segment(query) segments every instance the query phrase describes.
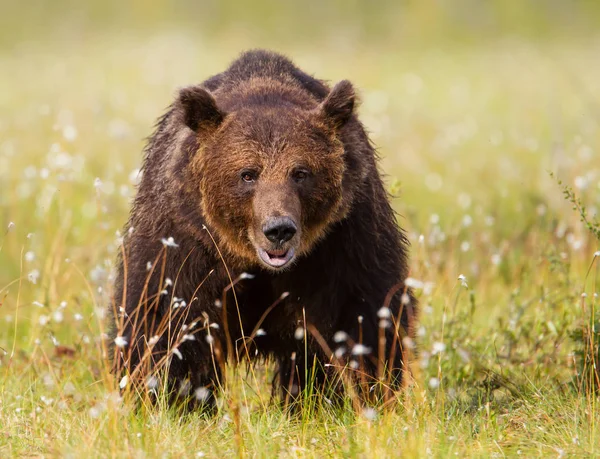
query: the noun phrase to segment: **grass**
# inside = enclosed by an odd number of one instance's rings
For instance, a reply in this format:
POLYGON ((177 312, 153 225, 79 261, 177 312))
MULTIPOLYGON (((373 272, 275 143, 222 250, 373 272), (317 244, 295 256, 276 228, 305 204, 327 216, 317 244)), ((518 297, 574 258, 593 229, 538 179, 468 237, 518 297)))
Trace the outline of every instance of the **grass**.
POLYGON ((598 39, 544 43, 517 39, 443 48, 343 47, 335 40, 314 50, 292 45, 283 48, 302 68, 333 81, 349 77, 362 91, 361 115, 380 150, 389 188, 401 197, 393 202, 412 243, 412 277, 434 285, 419 292, 422 308, 418 333, 419 356, 411 363, 414 379, 389 412, 316 409, 323 401, 316 395, 306 397, 304 414, 291 417, 269 402, 271 365, 257 367, 253 378, 242 368, 231 368, 220 411, 213 419, 194 414, 184 419, 164 408, 134 410, 130 399, 122 400, 103 358, 103 313, 109 297, 113 263, 128 210, 145 137, 177 87, 200 80, 220 70, 244 47, 235 40, 218 44, 167 31, 148 40, 111 34, 84 43, 23 45, 20 52, 0 52, 0 93, 0 330, 0 456, 185 457, 246 455, 264 457, 579 456, 600 454, 600 410, 590 382, 590 328, 599 304, 599 243, 549 172, 571 186, 592 220, 600 205, 600 72, 598 39))

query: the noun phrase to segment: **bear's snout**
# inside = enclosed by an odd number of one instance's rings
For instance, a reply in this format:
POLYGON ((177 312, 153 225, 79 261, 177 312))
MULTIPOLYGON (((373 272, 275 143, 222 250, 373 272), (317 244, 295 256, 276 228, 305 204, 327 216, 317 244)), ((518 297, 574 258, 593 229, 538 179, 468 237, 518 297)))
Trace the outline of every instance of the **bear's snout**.
POLYGON ((297 231, 297 227, 294 221, 289 217, 272 217, 267 219, 262 229, 265 236, 268 240, 276 244, 282 245, 286 242, 293 238, 297 231))
POLYGON ((295 247, 298 238, 296 237, 299 233, 297 225, 293 218, 289 216, 270 216, 265 219, 261 227, 264 238, 264 244, 257 244, 256 248, 260 259, 266 266, 272 269, 279 269, 289 265, 297 253, 295 247))

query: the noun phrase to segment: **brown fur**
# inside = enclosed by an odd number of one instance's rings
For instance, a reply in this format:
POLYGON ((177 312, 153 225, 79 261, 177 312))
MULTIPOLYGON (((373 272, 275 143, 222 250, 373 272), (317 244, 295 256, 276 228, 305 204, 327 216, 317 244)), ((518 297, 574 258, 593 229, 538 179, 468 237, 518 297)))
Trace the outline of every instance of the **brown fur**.
POLYGON ((261 50, 244 53, 229 69, 197 86, 185 88, 158 124, 146 150, 141 184, 128 221, 134 231, 124 239, 124 256, 120 259, 114 299, 115 307, 122 307, 125 314, 117 314, 115 335, 124 336, 128 343, 124 351, 117 350, 116 367, 139 375, 142 364, 151 370, 162 357, 168 357, 169 380, 180 383, 189 379, 192 388, 213 386, 222 374, 212 361, 215 348, 223 358, 228 334, 233 346, 260 326, 267 334, 251 337, 259 355, 273 357, 279 362, 279 381, 284 391, 291 384, 301 388, 306 384, 304 362, 319 362, 315 381, 325 382, 328 378, 322 365, 332 358, 309 333, 307 356, 304 342, 294 338, 295 329, 306 320, 333 350, 340 345, 332 341, 336 331, 345 330, 356 343, 361 339, 373 352, 364 369, 375 378, 379 361, 387 363, 392 386, 398 387, 403 369, 401 337, 407 334, 414 314, 414 298, 402 284, 407 275, 407 242, 397 225, 376 167, 375 152, 354 112, 355 98, 353 86, 344 80, 332 88, 302 72, 283 56, 261 50), (400 339, 393 339, 394 327, 386 329, 385 355, 378 355, 378 312, 390 292, 392 317, 399 318, 400 339), (223 298, 222 293, 243 271, 255 277, 241 280, 223 298), (191 332, 189 326, 200 319, 219 327, 204 330, 201 323, 191 332), (160 239, 172 237, 178 247, 164 247, 160 239), (188 306, 173 309, 174 298, 184 300, 188 306), (288 257, 292 259, 279 269, 270 265, 288 257), (195 333, 196 340, 181 341, 184 333, 195 333), (284 229, 294 233, 288 241, 280 233, 284 229), (402 305, 399 297, 405 292, 410 303, 402 305), (275 307, 269 308, 285 293, 290 294, 275 307), (209 346, 205 338, 209 331, 215 341, 209 346), (158 343, 148 346, 148 340, 158 334, 158 343), (173 346, 181 353, 182 359, 172 355, 173 346), (215 300, 225 298, 225 309, 215 300), (296 353, 295 367, 290 359, 296 353), (169 277, 174 285, 164 284, 169 277))

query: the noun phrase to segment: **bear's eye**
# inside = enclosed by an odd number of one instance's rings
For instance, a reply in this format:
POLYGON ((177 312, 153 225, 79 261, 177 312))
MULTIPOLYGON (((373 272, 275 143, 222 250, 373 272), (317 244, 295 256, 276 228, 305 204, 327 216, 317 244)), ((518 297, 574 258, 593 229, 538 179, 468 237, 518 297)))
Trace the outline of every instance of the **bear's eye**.
POLYGON ((257 178, 257 173, 254 171, 248 170, 242 171, 241 178, 244 182, 249 183, 255 182, 257 178))
POLYGON ((302 169, 300 169, 293 172, 292 177, 297 183, 299 183, 307 179, 309 175, 309 171, 302 169))

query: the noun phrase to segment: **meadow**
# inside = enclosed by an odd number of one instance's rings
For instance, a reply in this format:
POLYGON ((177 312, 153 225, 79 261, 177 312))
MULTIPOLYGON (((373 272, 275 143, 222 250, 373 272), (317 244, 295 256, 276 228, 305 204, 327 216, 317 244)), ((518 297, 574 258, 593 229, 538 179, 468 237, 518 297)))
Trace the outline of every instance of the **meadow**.
POLYGON ((599 344, 600 238, 597 215, 600 199, 600 35, 562 36, 540 39, 516 34, 470 42, 429 40, 402 45, 395 41, 361 42, 350 29, 333 33, 326 42, 279 40, 273 35, 245 40, 244 30, 221 36, 195 34, 186 28, 166 27, 152 33, 95 29, 75 36, 12 42, 7 32, 0 35, 0 339, 0 457, 435 457, 600 456, 599 344), (265 45, 290 55, 302 69, 333 82, 347 78, 356 84, 362 101, 358 111, 378 148, 398 219, 411 240, 411 275, 419 285, 420 316, 409 381, 392 409, 327 408, 317 394, 307 394, 301 415, 291 415, 269 400, 272 365, 230 368, 217 416, 182 416, 161 406, 136 410, 130 397, 122 397, 105 358, 106 307, 110 298, 112 271, 141 163, 144 139, 179 87, 200 81, 223 69, 243 49, 265 45))

